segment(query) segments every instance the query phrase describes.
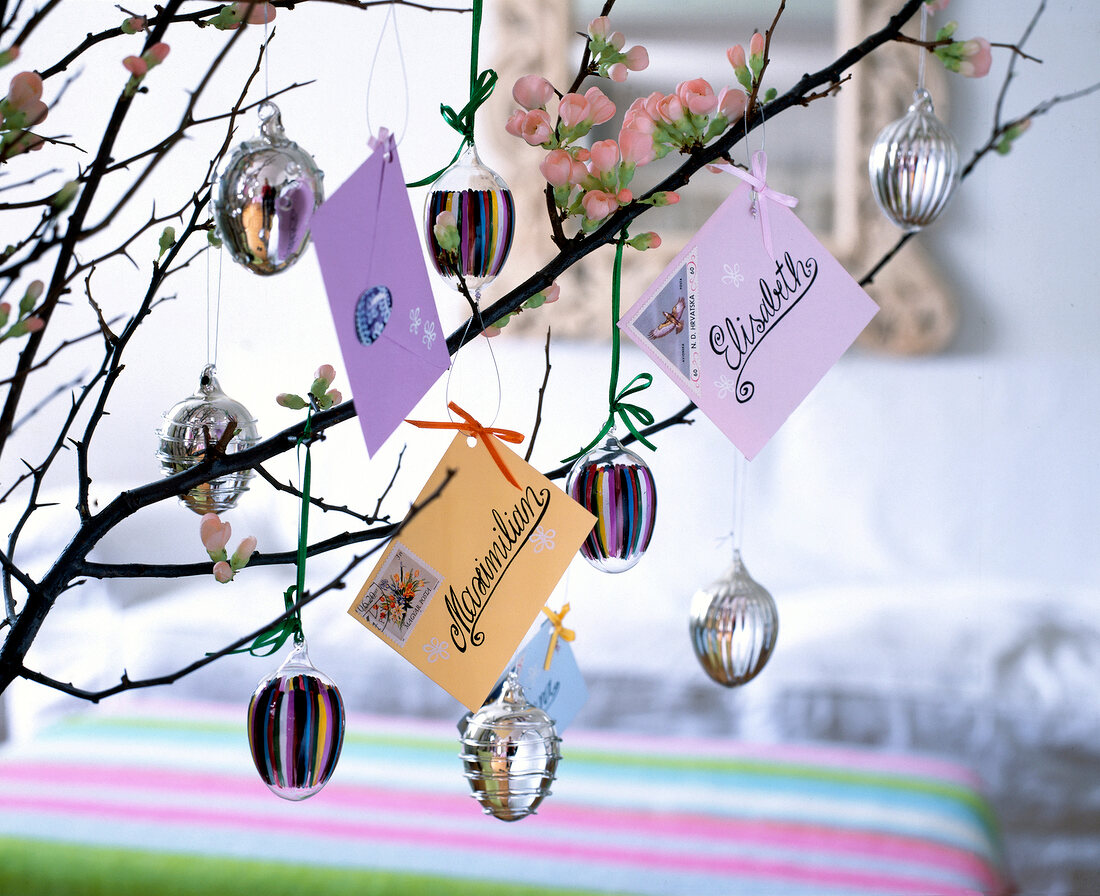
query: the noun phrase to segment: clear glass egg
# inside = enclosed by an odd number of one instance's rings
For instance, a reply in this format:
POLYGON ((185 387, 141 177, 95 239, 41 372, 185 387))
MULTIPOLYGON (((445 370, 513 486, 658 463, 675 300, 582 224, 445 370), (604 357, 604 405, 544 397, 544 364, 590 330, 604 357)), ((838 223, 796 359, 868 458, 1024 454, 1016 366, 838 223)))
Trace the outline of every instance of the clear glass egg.
POLYGON ((481 162, 475 147, 471 143, 460 157, 431 184, 425 205, 425 233, 433 267, 452 288, 458 289, 456 270, 460 271, 471 293, 479 291, 499 274, 509 254, 514 234, 515 208, 511 191, 501 177, 481 162), (440 212, 449 212, 454 216, 459 236, 458 250, 448 253, 440 245, 434 230, 440 212))
POLYGON ((690 631, 693 648, 702 667, 713 680, 727 687, 742 685, 754 678, 765 666, 775 647, 779 623, 776 605, 770 593, 751 577, 744 565, 739 551, 735 551, 733 565, 722 578, 693 596, 690 612, 690 631))
POLYGON ((312 665, 304 642, 296 645, 281 667, 259 683, 249 703, 247 717, 249 746, 257 770, 267 787, 279 797, 292 801, 303 800, 320 791, 331 777, 341 753, 345 722, 344 706, 339 690, 331 680, 312 665))
MULTIPOLYGON (((162 428, 158 429, 159 445, 156 456, 166 477, 191 468, 201 462, 205 454, 207 443, 217 444, 231 424, 236 431, 225 447, 226 455, 243 451, 260 441, 256 421, 242 404, 225 395, 220 388, 214 365, 207 365, 201 373, 199 391, 176 404, 165 413, 162 428)), ((199 515, 222 512, 232 508, 247 488, 254 471, 247 469, 225 475, 201 484, 180 496, 180 501, 199 515)))
POLYGON ((935 115, 931 97, 927 90, 918 89, 906 115, 882 129, 872 147, 869 159, 869 175, 875 200, 884 214, 900 228, 909 232, 918 231, 932 223, 947 205, 959 181, 959 155, 955 139, 935 115))
POLYGON ((623 447, 612 433, 606 439, 575 462, 567 478, 566 491, 580 505, 597 517, 597 522, 580 548, 582 554, 591 565, 604 572, 617 573, 630 569, 637 563, 648 547, 653 534, 657 505, 657 495, 651 470, 639 456, 623 447))
POLYGON ((505 680, 498 698, 467 717, 460 743, 465 776, 484 812, 504 821, 517 821, 534 813, 543 799, 550 794, 560 756, 559 741, 553 722, 546 713, 528 702, 513 670, 505 680))
POLYGON ((213 208, 218 233, 233 259, 257 274, 270 275, 286 270, 299 259, 309 244, 311 218, 324 199, 323 175, 310 154, 286 137, 278 107, 269 101, 260 106, 261 135, 239 145, 229 157, 217 182, 213 208))

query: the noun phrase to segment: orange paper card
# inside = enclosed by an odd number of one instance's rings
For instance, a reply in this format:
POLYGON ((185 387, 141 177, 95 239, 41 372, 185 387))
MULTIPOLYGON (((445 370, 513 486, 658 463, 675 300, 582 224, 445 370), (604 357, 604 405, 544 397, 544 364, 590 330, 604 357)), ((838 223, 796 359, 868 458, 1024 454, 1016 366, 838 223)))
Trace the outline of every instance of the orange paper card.
POLYGON ((478 710, 593 525, 596 519, 496 438, 483 435, 471 447, 462 433, 457 434, 416 501, 419 506, 443 483, 449 470, 456 471, 439 496, 422 508, 393 539, 347 612, 472 711, 478 710), (484 442, 493 438, 493 447, 520 487, 508 483, 484 442))

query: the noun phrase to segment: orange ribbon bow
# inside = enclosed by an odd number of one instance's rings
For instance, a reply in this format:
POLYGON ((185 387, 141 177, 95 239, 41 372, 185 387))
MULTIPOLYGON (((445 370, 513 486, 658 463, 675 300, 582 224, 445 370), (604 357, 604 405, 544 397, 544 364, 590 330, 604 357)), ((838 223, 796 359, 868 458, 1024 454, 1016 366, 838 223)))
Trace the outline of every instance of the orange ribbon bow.
POLYGON ((544 670, 549 670, 559 635, 564 641, 573 641, 575 637, 575 631, 563 627, 563 620, 570 608, 570 603, 565 603, 562 607, 560 612, 556 613, 544 605, 543 611, 551 621, 553 627, 544 664, 544 670))
POLYGON ((406 422, 420 428, 439 429, 455 429, 469 436, 479 437, 507 481, 518 489, 520 485, 508 469, 491 436, 506 442, 517 444, 523 441, 524 437, 520 432, 494 427, 485 427, 472 416, 452 401, 448 405, 449 409, 463 418, 463 422, 422 421, 407 419, 406 422))

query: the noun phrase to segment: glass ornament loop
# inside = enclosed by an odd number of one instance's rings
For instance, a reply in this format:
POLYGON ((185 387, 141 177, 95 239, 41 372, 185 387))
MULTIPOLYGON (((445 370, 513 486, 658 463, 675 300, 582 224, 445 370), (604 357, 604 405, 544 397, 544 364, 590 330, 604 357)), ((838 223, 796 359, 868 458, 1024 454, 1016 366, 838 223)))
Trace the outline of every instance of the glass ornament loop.
POLYGON ((286 136, 278 107, 267 100, 259 109, 260 133, 258 137, 242 142, 229 157, 217 182, 213 204, 214 218, 219 235, 234 260, 257 274, 270 275, 287 269, 299 259, 309 244, 311 218, 324 199, 323 174, 309 154, 286 136))
POLYGON ((882 129, 873 144, 868 163, 869 177, 876 202, 885 215, 896 225, 907 232, 918 231, 932 223, 947 205, 959 181, 959 157, 957 145, 951 134, 935 114, 931 96, 925 88, 918 88, 906 115, 882 129))
POLYGON ((732 567, 718 581, 696 593, 691 603, 689 628, 694 651, 704 670, 715 681, 727 687, 742 685, 754 678, 764 667, 775 647, 779 624, 777 607, 770 593, 751 577, 742 561, 740 551, 735 550, 732 567))
POLYGON ((513 668, 507 677, 496 700, 467 716, 460 744, 465 776, 484 812, 504 821, 516 821, 535 813, 539 804, 549 793, 560 757, 560 741, 553 722, 545 712, 529 703, 513 668))
POLYGON ((433 266, 448 285, 457 290, 460 273, 471 293, 478 293, 499 274, 509 254, 514 234, 515 208, 511 191, 500 176, 482 163, 474 145, 470 143, 456 161, 431 184, 426 200, 424 215, 425 233, 433 266), (457 248, 443 247, 435 230, 439 215, 449 211, 454 217, 458 240, 457 248))
MULTIPOLYGON (((160 461, 163 476, 170 476, 196 466, 203 460, 208 443, 215 444, 224 437, 229 426, 234 426, 234 433, 223 448, 227 455, 246 450, 259 441, 257 422, 242 404, 226 395, 221 389, 214 364, 207 364, 201 373, 199 387, 195 394, 179 402, 165 412, 162 427, 156 431, 160 441, 155 456, 160 461)), ((247 469, 223 475, 199 485, 180 496, 179 501, 198 514, 220 513, 233 508, 246 490, 254 471, 247 469)))
POLYGON ((320 791, 331 777, 341 753, 345 722, 344 706, 339 690, 329 678, 314 667, 309 658, 305 640, 297 643, 281 666, 259 683, 250 701, 247 713, 247 726, 250 751, 260 777, 271 791, 281 798, 292 801, 303 800, 320 791))
POLYGON ((597 517, 597 522, 581 546, 580 552, 590 564, 601 571, 617 573, 630 569, 638 562, 648 547, 653 534, 657 505, 657 494, 652 473, 641 457, 623 447, 612 431, 602 442, 576 460, 567 477, 566 492, 580 505, 597 517))

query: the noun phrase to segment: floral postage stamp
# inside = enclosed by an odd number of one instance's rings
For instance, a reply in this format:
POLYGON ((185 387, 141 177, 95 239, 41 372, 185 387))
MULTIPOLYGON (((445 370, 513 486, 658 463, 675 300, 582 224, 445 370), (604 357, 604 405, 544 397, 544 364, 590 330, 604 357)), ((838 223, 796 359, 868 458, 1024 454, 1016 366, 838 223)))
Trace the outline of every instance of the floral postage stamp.
POLYGON ((442 583, 442 576, 400 542, 395 542, 386 561, 352 610, 352 614, 399 646, 403 646, 411 635, 418 619, 442 583))

